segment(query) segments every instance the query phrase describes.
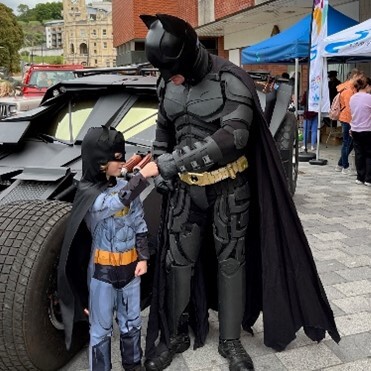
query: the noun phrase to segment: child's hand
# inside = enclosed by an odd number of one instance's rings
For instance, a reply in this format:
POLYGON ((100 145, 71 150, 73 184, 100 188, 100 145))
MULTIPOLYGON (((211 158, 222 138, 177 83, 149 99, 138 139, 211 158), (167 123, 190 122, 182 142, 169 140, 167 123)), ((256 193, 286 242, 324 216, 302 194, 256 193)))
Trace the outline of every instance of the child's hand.
POLYGON ((146 178, 153 177, 159 175, 159 173, 157 165, 158 164, 153 161, 151 161, 143 167, 140 171, 141 174, 146 178))
POLYGON ((137 277, 142 275, 146 273, 147 271, 147 261, 145 260, 143 260, 138 262, 135 271, 135 276, 137 277))

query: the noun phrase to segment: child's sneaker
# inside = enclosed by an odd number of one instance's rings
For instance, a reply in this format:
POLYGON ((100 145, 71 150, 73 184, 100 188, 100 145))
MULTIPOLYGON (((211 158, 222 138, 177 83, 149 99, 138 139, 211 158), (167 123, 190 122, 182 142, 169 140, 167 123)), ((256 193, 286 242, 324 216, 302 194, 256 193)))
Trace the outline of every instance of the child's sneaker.
POLYGON ((363 182, 362 181, 357 179, 355 182, 355 183, 359 185, 363 184, 363 182))
POLYGON ((367 182, 364 182, 364 185, 370 187, 371 187, 371 183, 367 182))
POLYGON ((348 166, 348 168, 343 168, 341 171, 342 174, 345 175, 351 175, 351 170, 348 166))
POLYGON ((337 172, 342 172, 343 168, 342 166, 336 165, 334 170, 337 172))
POLYGON ((312 146, 311 147, 311 151, 315 151, 316 149, 316 147, 312 146))

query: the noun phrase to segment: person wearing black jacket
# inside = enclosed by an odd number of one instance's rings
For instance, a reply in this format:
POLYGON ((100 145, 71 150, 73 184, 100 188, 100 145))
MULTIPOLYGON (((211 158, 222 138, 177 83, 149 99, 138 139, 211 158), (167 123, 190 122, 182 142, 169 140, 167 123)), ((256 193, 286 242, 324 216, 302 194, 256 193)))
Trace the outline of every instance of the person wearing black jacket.
POLYGON ((162 370, 169 366, 175 354, 185 351, 190 345, 188 325, 195 331, 194 349, 204 344, 208 330, 208 308, 217 309, 219 314, 219 353, 228 359, 230 371, 254 370, 253 361, 240 342, 241 324, 248 332, 263 309, 266 345, 281 350, 295 338, 295 333, 302 325, 310 339, 321 341, 327 330, 337 342, 339 337, 330 307, 317 274, 310 250, 288 189, 279 155, 260 106, 253 81, 245 71, 222 58, 209 54, 200 42, 193 28, 182 19, 164 14, 140 16, 149 29, 145 42, 146 57, 161 73, 158 83, 159 109, 153 152, 161 175, 155 179, 157 187, 164 195, 152 300, 147 333, 145 368, 152 371, 162 370))

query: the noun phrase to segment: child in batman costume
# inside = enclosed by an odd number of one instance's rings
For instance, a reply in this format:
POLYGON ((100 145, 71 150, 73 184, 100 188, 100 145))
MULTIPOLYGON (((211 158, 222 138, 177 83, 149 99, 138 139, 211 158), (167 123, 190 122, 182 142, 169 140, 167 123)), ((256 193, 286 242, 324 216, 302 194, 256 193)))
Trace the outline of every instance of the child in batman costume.
POLYGON ((89 350, 90 370, 95 371, 111 371, 111 339, 114 311, 120 328, 120 346, 123 369, 128 370, 142 370, 141 362, 142 352, 140 343, 141 335, 140 294, 140 276, 146 272, 149 255, 147 239, 147 231, 142 204, 138 196, 148 185, 147 178, 158 174, 157 165, 153 162, 148 164, 128 181, 119 178, 125 158, 125 142, 122 134, 113 128, 99 127, 89 129, 82 143, 83 176, 76 195, 69 225, 63 245, 59 269, 59 295, 66 335, 66 344, 70 345, 73 322, 81 311, 83 306, 83 297, 79 295, 78 282, 74 281, 71 268, 74 258, 78 256, 79 246, 73 243, 76 228, 83 219, 91 235, 90 262, 86 273, 89 292, 90 345, 89 350))
POLYGON ((217 308, 219 317, 219 353, 228 359, 230 371, 254 370, 253 362, 240 341, 240 326, 249 331, 259 315, 263 310, 265 344, 278 350, 284 349, 295 337, 295 333, 302 327, 312 340, 321 341, 327 331, 336 342, 340 340, 329 304, 318 276, 310 250, 287 185, 279 154, 261 109, 253 82, 245 71, 222 58, 209 54, 200 43, 194 29, 182 19, 164 14, 140 16, 149 30, 145 42, 147 59, 162 72, 158 83, 159 111, 153 151, 161 175, 155 179, 158 189, 164 193, 163 223, 158 246, 157 263, 147 335, 145 368, 151 371, 163 370, 170 364, 175 354, 185 351, 189 346, 188 323, 195 332, 195 349, 204 344, 208 330, 208 307, 217 308), (215 265, 211 264, 214 256, 215 265))

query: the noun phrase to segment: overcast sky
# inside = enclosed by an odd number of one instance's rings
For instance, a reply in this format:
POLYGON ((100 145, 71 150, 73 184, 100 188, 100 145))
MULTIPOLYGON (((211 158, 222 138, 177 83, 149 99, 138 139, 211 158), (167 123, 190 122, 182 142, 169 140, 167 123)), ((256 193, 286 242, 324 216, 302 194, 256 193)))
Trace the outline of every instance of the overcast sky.
MULTIPOLYGON (((55 0, 0 0, 0 3, 2 3, 9 7, 9 8, 13 9, 14 13, 16 13, 17 8, 20 4, 24 4, 28 6, 30 7, 28 8, 34 8, 36 4, 40 3, 55 2, 57 1, 55 0)), ((61 1, 63 0, 59 0, 61 1)))

